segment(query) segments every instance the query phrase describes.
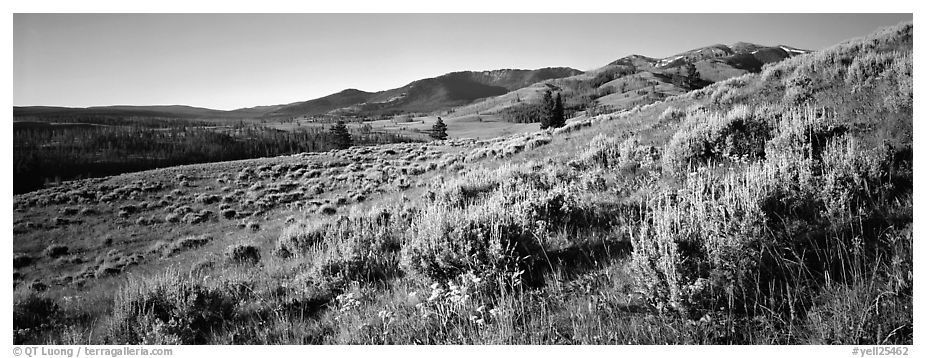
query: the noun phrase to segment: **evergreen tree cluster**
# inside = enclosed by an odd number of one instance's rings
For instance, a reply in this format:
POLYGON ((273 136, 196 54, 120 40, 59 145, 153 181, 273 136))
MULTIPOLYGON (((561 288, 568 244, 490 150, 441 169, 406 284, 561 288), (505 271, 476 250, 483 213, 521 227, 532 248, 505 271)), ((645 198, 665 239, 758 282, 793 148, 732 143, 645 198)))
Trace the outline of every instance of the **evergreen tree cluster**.
POLYGON ((504 108, 498 112, 499 117, 504 121, 514 123, 535 123, 539 121, 540 115, 540 106, 536 103, 528 103, 520 103, 516 105, 504 108))
POLYGON ((565 113, 560 93, 558 91, 554 97, 550 90, 544 92, 541 102, 540 117, 541 129, 554 128, 565 126, 565 113))

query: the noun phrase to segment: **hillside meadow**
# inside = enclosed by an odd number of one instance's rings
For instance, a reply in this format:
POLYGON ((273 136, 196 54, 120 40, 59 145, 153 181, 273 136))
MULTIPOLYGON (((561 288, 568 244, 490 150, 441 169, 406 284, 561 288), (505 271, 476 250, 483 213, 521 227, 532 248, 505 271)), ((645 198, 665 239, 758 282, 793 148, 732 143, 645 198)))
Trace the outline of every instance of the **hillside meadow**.
POLYGON ((750 73, 625 111, 578 115, 561 127, 494 138, 387 144, 288 156, 185 166, 66 183, 14 197, 14 344, 836 344, 869 345, 912 344, 912 191, 912 23, 904 23, 820 51, 792 57, 750 73))

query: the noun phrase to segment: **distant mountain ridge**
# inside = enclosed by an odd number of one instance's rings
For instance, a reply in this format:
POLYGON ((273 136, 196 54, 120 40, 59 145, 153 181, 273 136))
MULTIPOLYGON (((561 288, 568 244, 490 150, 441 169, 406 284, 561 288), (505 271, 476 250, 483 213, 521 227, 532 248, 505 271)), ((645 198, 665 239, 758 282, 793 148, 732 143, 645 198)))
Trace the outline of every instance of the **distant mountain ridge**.
POLYGON ((117 105, 113 106, 98 106, 82 108, 49 106, 13 106, 13 113, 14 117, 40 116, 44 117, 89 116, 123 116, 130 117, 134 116, 176 118, 213 118, 244 117, 246 113, 231 111, 227 111, 181 105, 158 105, 144 106, 117 105))
POLYGON ((375 92, 368 92, 356 89, 348 89, 326 96, 302 102, 244 108, 227 111, 179 105, 133 106, 123 105, 90 107, 84 108, 41 106, 14 107, 14 117, 37 116, 51 117, 80 115, 85 116, 143 116, 189 118, 238 118, 318 115, 333 112, 343 114, 373 113, 418 112, 446 109, 482 98, 495 96, 548 79, 572 76, 583 71, 565 67, 551 67, 533 70, 511 69, 454 72, 432 78, 417 80, 399 88, 375 92))
POLYGON ((583 72, 578 70, 564 67, 556 67, 533 70, 507 69, 484 71, 463 71, 449 73, 441 76, 414 81, 400 88, 376 92, 369 92, 353 89, 346 90, 327 96, 307 101, 290 104, 265 114, 271 116, 317 115, 337 110, 341 113, 381 113, 402 111, 411 112, 425 112, 444 109, 471 102, 478 99, 500 95, 545 80, 572 76, 583 72))
POLYGON ((760 71, 763 65, 780 61, 791 56, 802 54, 810 51, 782 45, 774 46, 767 46, 744 42, 737 42, 730 46, 718 44, 691 50, 658 60, 655 66, 659 68, 668 68, 681 66, 688 63, 695 63, 705 61, 710 61, 718 63, 724 63, 734 68, 755 72, 760 71))
POLYGON ((695 64, 705 81, 714 82, 746 73, 760 71, 763 65, 775 62, 811 51, 783 45, 767 46, 744 42, 738 42, 731 45, 717 44, 694 49, 663 58, 655 58, 639 55, 626 56, 598 69, 586 72, 566 67, 551 67, 532 70, 518 69, 505 69, 481 71, 460 71, 414 81, 402 87, 375 92, 369 92, 351 88, 322 97, 300 102, 235 109, 229 111, 179 105, 139 106, 116 105, 80 108, 41 106, 14 107, 14 117, 99 116, 143 116, 185 118, 280 118, 331 114, 369 116, 401 113, 442 111, 530 88, 547 88, 541 84, 565 80, 586 81, 597 75, 611 71, 628 69, 634 72, 648 72, 658 76, 677 75, 686 64, 695 64))
POLYGON ((534 117, 530 109, 524 106, 538 103, 543 92, 551 89, 562 92, 566 107, 578 111, 590 109, 616 111, 650 103, 691 90, 690 86, 686 85, 687 65, 694 65, 699 74, 699 79, 692 81, 701 86, 750 73, 760 72, 763 65, 774 63, 790 57, 810 52, 790 46, 767 46, 744 42, 738 42, 731 45, 717 44, 697 48, 659 59, 634 53, 611 62, 604 66, 573 76, 546 80, 496 97, 488 98, 454 109, 455 116, 474 116, 497 115, 500 120, 519 122, 534 117))

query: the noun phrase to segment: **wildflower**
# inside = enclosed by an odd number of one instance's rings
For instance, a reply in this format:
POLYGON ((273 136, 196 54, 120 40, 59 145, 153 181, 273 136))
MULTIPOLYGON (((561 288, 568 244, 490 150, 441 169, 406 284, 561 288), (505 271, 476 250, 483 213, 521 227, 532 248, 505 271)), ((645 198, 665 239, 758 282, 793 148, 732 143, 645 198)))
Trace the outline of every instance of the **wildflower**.
POLYGON ((381 320, 385 322, 389 320, 393 317, 394 313, 390 311, 384 309, 384 310, 379 311, 377 315, 379 316, 381 320))
POLYGON ((443 292, 443 290, 439 289, 437 289, 433 291, 428 299, 429 302, 432 302, 438 299, 443 292))

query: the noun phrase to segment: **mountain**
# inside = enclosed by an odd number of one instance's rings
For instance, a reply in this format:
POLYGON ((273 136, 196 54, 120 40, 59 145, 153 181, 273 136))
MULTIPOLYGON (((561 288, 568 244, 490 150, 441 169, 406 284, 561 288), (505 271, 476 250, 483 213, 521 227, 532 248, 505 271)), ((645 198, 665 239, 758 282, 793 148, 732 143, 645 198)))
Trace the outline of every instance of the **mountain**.
POLYGON ((684 52, 658 60, 655 66, 661 69, 668 69, 677 68, 689 64, 695 64, 705 79, 711 82, 718 82, 728 78, 737 76, 747 73, 758 73, 765 64, 778 62, 790 57, 810 52, 810 51, 783 45, 773 46, 767 46, 744 42, 738 42, 729 46, 721 44, 712 45, 684 52))
POLYGON ((699 87, 749 73, 758 73, 764 65, 778 62, 810 51, 784 45, 768 46, 745 42, 738 42, 731 45, 716 44, 694 49, 663 58, 657 58, 636 54, 618 59, 600 68, 576 75, 545 80, 499 96, 483 99, 454 110, 454 117, 481 116, 498 116, 500 120, 519 122, 531 116, 530 105, 539 102, 540 94, 549 89, 559 91, 563 94, 566 105, 576 111, 594 109, 625 109, 650 103, 691 90, 685 86, 686 65, 691 64, 696 67, 700 75, 699 87))
POLYGON ((243 117, 230 111, 226 111, 180 105, 165 105, 143 106, 118 105, 114 106, 100 106, 81 108, 45 106, 35 106, 13 107, 14 118, 33 117, 53 118, 58 117, 67 118, 75 116, 83 116, 87 117, 102 116, 141 117, 189 118, 216 118, 243 117))
POLYGON ((558 67, 533 70, 509 69, 476 72, 472 71, 453 72, 441 76, 414 81, 402 87, 373 93, 350 89, 327 96, 307 101, 285 105, 264 115, 271 116, 317 115, 332 112, 343 114, 371 114, 409 112, 426 112, 448 109, 452 107, 466 104, 479 99, 496 96, 539 82, 546 80, 571 76, 582 73, 577 69, 558 67))
POLYGON ((364 103, 376 94, 355 89, 348 89, 343 91, 323 97, 303 102, 299 102, 286 105, 282 105, 270 111, 262 113, 263 116, 295 115, 316 114, 322 114, 339 108, 348 107, 360 103, 364 103))
POLYGON ((600 68, 586 72, 566 67, 554 67, 531 70, 517 69, 454 72, 436 77, 417 80, 398 88, 375 92, 348 89, 322 97, 300 102, 244 108, 228 111, 177 105, 151 106, 111 106, 80 108, 56 107, 14 107, 14 118, 71 118, 78 116, 157 117, 199 119, 287 118, 304 116, 333 115, 370 117, 402 113, 454 112, 456 117, 477 114, 503 114, 511 108, 536 100, 543 91, 551 88, 562 91, 567 104, 577 111, 596 106, 623 108, 647 103, 687 91, 681 84, 687 63, 695 65, 705 85, 752 72, 758 72, 765 65, 810 51, 784 45, 767 46, 744 42, 738 42, 731 45, 716 44, 687 51, 663 58, 632 55, 616 60, 600 68))
POLYGON ((480 99, 500 95, 545 80, 570 76, 583 73, 579 70, 563 67, 556 67, 531 70, 507 69, 484 71, 462 71, 414 81, 402 87, 378 92, 367 92, 356 89, 348 89, 323 97, 301 102, 244 108, 228 111, 177 105, 151 106, 111 106, 80 108, 39 106, 14 107, 14 117, 71 118, 78 116, 165 117, 170 118, 234 119, 268 117, 286 117, 327 114, 372 115, 385 113, 424 112, 444 110, 480 99))
POLYGON ((658 60, 656 66, 662 68, 677 67, 689 63, 696 63, 704 61, 710 61, 724 63, 736 68, 748 70, 752 72, 758 72, 763 64, 777 62, 789 57, 809 52, 809 51, 781 45, 772 47, 743 42, 738 42, 729 46, 721 44, 717 44, 688 51, 658 60))

